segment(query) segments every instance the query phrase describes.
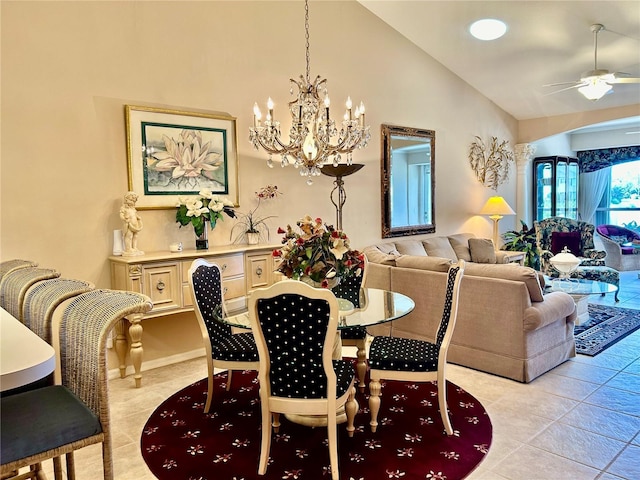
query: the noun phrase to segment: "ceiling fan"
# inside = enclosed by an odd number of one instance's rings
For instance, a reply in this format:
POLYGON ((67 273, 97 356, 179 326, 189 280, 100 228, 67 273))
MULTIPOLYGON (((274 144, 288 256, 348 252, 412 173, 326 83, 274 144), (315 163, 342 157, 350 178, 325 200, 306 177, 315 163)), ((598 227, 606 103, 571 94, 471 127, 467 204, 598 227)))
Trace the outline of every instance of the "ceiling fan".
POLYGON ((599 69, 598 64, 597 49, 598 33, 605 29, 604 25, 600 24, 593 24, 590 29, 594 34, 594 69, 582 73, 581 77, 579 81, 558 83, 543 85, 546 87, 565 85, 571 86, 549 93, 554 94, 575 88, 589 100, 597 101, 608 93, 612 93, 612 84, 631 83, 640 83, 640 78, 634 78, 625 73, 617 72, 612 73, 605 69, 599 69))

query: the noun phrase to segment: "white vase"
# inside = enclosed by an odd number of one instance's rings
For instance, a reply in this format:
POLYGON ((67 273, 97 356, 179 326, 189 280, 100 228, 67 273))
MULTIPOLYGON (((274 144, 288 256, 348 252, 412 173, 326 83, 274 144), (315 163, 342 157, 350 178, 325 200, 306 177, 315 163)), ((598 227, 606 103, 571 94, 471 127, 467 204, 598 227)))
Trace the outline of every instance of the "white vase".
POLYGON ((122 230, 113 230, 113 256, 122 256, 124 248, 123 235, 122 230))
POLYGON ((247 243, 250 245, 255 245, 259 243, 260 235, 259 233, 255 232, 246 232, 247 243))

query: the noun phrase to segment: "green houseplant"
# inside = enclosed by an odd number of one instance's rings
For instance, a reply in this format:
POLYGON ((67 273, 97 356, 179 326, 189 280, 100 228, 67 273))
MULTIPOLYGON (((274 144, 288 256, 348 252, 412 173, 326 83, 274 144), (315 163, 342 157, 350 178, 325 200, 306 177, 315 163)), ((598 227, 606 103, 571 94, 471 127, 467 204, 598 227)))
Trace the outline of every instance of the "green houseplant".
POLYGON ((267 239, 270 239, 269 227, 266 221, 271 218, 275 218, 275 215, 259 216, 256 213, 263 200, 272 199, 282 194, 275 185, 267 185, 255 193, 257 200, 257 206, 247 213, 238 213, 236 223, 231 230, 229 238, 233 238, 234 232, 239 232, 233 243, 240 243, 245 242, 251 244, 255 244, 265 240, 265 234, 267 239))
POLYGON ((536 270, 540 270, 540 261, 537 249, 535 228, 529 228, 524 221, 520 220, 521 228, 519 231, 508 231, 503 234, 502 237, 505 243, 502 248, 507 251, 517 251, 525 253, 525 265, 533 268, 536 270))

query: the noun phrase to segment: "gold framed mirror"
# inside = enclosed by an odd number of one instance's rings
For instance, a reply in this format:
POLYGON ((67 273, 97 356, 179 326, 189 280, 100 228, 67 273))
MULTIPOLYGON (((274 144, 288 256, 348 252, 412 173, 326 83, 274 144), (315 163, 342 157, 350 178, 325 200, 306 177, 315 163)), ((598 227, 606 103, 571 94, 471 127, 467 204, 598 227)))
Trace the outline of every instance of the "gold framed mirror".
POLYGON ((436 232, 434 199, 435 189, 435 131, 382 124, 381 129, 382 156, 381 165, 382 232, 383 238, 432 233, 436 232))

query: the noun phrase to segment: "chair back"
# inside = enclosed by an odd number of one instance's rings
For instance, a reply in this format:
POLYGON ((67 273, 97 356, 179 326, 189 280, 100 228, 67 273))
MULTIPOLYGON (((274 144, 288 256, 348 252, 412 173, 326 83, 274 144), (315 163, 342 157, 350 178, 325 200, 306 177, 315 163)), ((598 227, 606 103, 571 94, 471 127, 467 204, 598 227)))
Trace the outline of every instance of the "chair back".
POLYGON ((10 272, 20 268, 33 267, 37 267, 39 263, 28 260, 16 259, 0 262, 0 285, 5 275, 10 272))
MULTIPOLYGON (((554 232, 580 232, 580 254, 588 250, 594 249, 594 236, 595 226, 583 221, 571 219, 563 217, 550 217, 548 218, 534 222, 538 250, 552 251, 552 242, 554 232)), ((573 254, 579 256, 577 252, 573 254)))
POLYGON ((366 302, 362 288, 365 283, 368 269, 368 260, 363 255, 363 265, 359 275, 352 275, 346 278, 342 278, 339 284, 331 289, 337 298, 342 298, 348 300, 353 304, 355 308, 360 308, 365 306, 366 302))
POLYGON ((90 291, 67 300, 55 311, 53 321, 54 348, 60 360, 60 378, 56 378, 57 383, 61 383, 72 391, 99 418, 104 430, 108 430, 109 416, 106 347, 107 336, 115 324, 126 316, 146 313, 152 309, 152 302, 147 296, 132 292, 99 289, 90 291))
POLYGON ((89 291, 94 288, 93 284, 85 281, 62 278, 55 278, 36 283, 26 292, 23 307, 24 324, 44 340, 48 343, 52 344, 52 338, 51 323, 53 314, 56 308, 67 299, 89 291))
POLYGON ((0 285, 0 305, 20 321, 24 323, 23 314, 23 307, 24 297, 28 289, 36 283, 45 280, 59 277, 60 273, 52 269, 33 267, 15 269, 4 276, 0 285))
POLYGON ((211 344, 215 344, 232 335, 232 330, 230 326, 216 321, 214 314, 214 308, 224 309, 224 301, 222 285, 222 276, 220 267, 203 259, 197 259, 192 262, 188 275, 194 307, 209 358, 211 354, 211 344))
POLYGON ((436 337, 436 343, 441 351, 448 348, 455 326, 457 318, 458 304, 459 295, 461 282, 464 274, 465 264, 465 260, 461 260, 456 264, 452 265, 448 270, 445 300, 442 318, 438 330, 436 337))
POLYGON ((332 362, 332 354, 336 339, 339 310, 336 297, 330 290, 314 288, 302 282, 293 280, 286 280, 277 283, 268 288, 255 290, 251 295, 249 301, 249 316, 260 359, 259 375, 261 388, 267 388, 267 396, 271 397, 302 398, 306 399, 325 398, 334 402, 336 397, 336 377, 332 362))

